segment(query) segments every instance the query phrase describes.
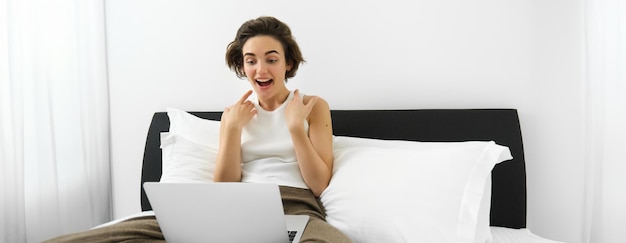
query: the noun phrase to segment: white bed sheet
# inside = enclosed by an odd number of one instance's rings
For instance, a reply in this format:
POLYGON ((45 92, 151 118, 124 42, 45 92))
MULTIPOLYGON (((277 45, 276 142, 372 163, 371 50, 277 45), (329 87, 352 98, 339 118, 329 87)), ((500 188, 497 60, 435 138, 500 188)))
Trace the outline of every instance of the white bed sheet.
POLYGON ((109 226, 129 219, 142 217, 149 216, 155 216, 154 211, 143 211, 143 212, 132 214, 128 216, 124 217, 111 221, 101 224, 92 228, 93 229, 109 226))
POLYGON ((533 233, 529 229, 525 228, 521 229, 514 229, 502 227, 495 227, 490 227, 493 238, 492 243, 564 243, 562 242, 556 241, 544 238, 533 233))

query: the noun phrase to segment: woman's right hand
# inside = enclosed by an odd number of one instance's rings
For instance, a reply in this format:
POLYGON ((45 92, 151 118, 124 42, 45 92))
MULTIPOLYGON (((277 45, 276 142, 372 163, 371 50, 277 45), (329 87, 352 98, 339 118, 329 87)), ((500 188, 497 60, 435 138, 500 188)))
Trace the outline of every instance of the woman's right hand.
POLYGON ((252 119, 257 112, 253 103, 247 99, 253 92, 249 90, 234 104, 225 108, 221 118, 220 135, 220 145, 218 150, 214 175, 214 181, 219 182, 241 182, 241 135, 243 126, 252 119))
POLYGON ((252 94, 252 90, 248 90, 236 103, 230 106, 225 108, 221 119, 222 123, 226 124, 229 128, 241 128, 254 117, 257 113, 257 111, 253 103, 246 99, 252 94))

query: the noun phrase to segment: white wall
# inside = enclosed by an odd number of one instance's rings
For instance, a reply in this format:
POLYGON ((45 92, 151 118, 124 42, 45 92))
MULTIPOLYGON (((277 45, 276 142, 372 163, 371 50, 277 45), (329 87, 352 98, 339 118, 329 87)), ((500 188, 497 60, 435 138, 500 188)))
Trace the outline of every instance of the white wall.
POLYGON ((263 15, 272 15, 290 24, 307 61, 287 86, 324 97, 334 109, 471 108, 519 108, 526 151, 528 182, 528 225, 533 232, 552 239, 570 242, 580 242, 583 201, 583 170, 581 84, 581 0, 510 0, 506 1, 488 0, 403 1, 389 0, 341 2, 335 1, 282 1, 124 0, 106 0, 108 56, 111 104, 113 183, 115 218, 140 211, 139 188, 141 165, 146 133, 152 114, 169 106, 187 110, 219 110, 235 101, 248 87, 246 81, 239 80, 224 64, 224 51, 239 25, 246 20, 263 15))

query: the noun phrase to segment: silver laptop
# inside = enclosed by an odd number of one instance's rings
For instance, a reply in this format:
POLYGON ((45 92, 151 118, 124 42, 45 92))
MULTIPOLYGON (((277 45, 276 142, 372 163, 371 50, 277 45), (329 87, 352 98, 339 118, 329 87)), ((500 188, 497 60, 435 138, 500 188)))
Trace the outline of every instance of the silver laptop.
POLYGON ((182 242, 231 242, 235 243, 266 242, 270 243, 291 242, 298 242, 308 222, 309 216, 301 215, 284 215, 283 207, 278 186, 274 184, 254 183, 169 183, 145 182, 144 188, 166 241, 175 243, 182 242))

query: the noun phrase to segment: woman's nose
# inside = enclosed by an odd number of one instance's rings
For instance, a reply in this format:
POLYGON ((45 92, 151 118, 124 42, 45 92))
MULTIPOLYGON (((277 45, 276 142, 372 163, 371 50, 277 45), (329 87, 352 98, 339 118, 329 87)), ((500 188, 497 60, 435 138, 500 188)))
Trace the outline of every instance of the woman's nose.
POLYGON ((267 64, 266 64, 262 62, 258 62, 257 69, 257 73, 265 73, 267 70, 267 64))

